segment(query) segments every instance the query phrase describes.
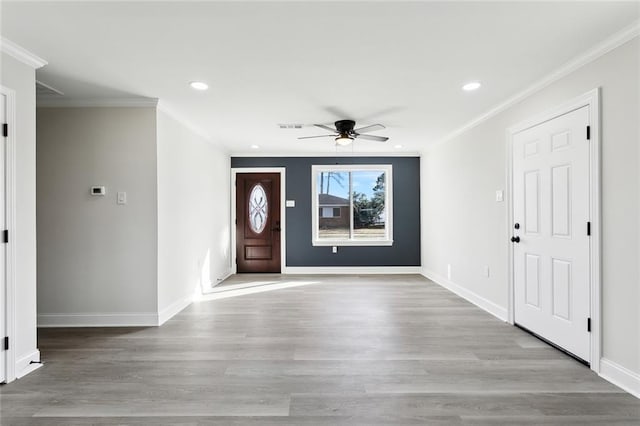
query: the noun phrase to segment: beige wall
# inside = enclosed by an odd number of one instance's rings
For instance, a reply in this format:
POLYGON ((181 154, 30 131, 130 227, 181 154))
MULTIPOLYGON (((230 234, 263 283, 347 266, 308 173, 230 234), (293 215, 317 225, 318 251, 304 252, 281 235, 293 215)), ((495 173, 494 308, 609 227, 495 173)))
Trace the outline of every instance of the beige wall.
POLYGON ((447 277, 446 264, 452 264, 452 282, 506 310, 507 304, 507 220, 505 203, 495 203, 495 190, 506 189, 506 128, 598 87, 601 87, 602 147, 602 270, 603 357, 640 374, 640 204, 639 93, 639 42, 636 38, 549 86, 516 105, 424 155, 422 171, 423 227, 422 250, 425 273, 447 277), (491 274, 489 278, 483 276, 484 265, 490 266, 491 274))
POLYGON ((15 373, 19 378, 29 366, 29 361, 39 359, 36 338, 36 146, 35 89, 35 69, 3 53, 1 57, 1 79, 0 84, 14 91, 16 96, 15 103, 16 128, 12 130, 15 137, 15 227, 13 241, 15 245, 15 316, 16 334, 12 338, 15 346, 16 366, 15 373))
POLYGON ((38 273, 38 308, 39 322, 45 325, 62 324, 109 324, 111 315, 128 318, 130 324, 153 324, 157 317, 157 193, 156 170, 156 109, 150 108, 38 108, 37 115, 38 273), (105 197, 90 196, 91 185, 105 185, 107 192, 105 197), (127 205, 117 205, 115 195, 119 191, 127 192, 127 205))
POLYGON ((210 290, 211 286, 230 272, 229 242, 230 234, 229 204, 230 172, 229 157, 212 144, 196 134, 162 111, 158 111, 158 303, 161 321, 181 306, 197 292, 210 290))

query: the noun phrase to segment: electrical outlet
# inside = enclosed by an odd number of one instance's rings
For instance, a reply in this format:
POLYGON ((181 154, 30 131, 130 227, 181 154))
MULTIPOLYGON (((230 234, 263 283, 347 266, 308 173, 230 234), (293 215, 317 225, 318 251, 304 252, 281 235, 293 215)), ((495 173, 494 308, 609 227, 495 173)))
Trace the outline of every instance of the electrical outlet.
POLYGON ((335 253, 333 254, 337 253, 338 249, 338 247, 337 246, 333 246, 332 249, 332 253, 335 253))
POLYGON ((483 272, 485 277, 488 278, 490 277, 490 269, 488 265, 485 265, 484 268, 483 272))
POLYGON ((451 280, 452 272, 451 264, 447 264, 447 278, 449 281, 451 280))

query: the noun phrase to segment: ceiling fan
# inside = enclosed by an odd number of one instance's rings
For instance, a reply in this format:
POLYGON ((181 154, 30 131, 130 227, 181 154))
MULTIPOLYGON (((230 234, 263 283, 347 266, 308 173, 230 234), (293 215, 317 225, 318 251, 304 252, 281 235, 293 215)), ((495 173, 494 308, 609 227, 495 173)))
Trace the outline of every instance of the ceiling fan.
POLYGON ((352 120, 339 120, 334 123, 335 129, 322 124, 314 124, 314 126, 330 131, 333 134, 325 135, 300 137, 297 139, 305 139, 329 137, 333 137, 337 145, 345 146, 350 144, 357 138, 374 141, 385 142, 390 138, 387 137, 364 134, 373 131, 385 129, 385 126, 379 124, 375 124, 355 129, 354 128, 356 123, 352 120))

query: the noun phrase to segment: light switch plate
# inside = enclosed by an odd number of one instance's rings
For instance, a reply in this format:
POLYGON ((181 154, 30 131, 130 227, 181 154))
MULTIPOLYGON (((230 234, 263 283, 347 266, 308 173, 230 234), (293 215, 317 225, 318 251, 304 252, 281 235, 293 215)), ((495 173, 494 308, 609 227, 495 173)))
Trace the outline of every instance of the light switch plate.
POLYGON ((502 190, 497 190, 496 193, 496 202, 503 202, 504 200, 504 191, 502 190))
POLYGON ((286 207, 295 207, 295 200, 286 200, 286 207))
POLYGON ((126 192, 117 192, 117 204, 121 205, 125 205, 127 202, 127 196, 126 192))

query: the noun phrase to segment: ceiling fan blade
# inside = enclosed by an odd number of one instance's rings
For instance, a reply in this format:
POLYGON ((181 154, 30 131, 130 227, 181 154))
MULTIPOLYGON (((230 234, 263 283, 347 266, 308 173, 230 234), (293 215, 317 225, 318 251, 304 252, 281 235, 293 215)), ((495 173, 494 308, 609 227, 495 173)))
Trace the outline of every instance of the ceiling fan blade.
POLYGON ((337 132, 336 131, 336 129, 322 124, 314 124, 314 126, 327 130, 331 131, 333 133, 337 132))
POLYGON ((385 129, 386 127, 380 124, 375 124, 363 127, 354 130, 355 133, 365 133, 385 129))
POLYGON ((332 137, 334 138, 339 135, 333 134, 331 135, 322 135, 314 136, 298 137, 298 139, 303 139, 320 138, 332 137))
POLYGON ((381 142, 386 142, 389 138, 387 137, 371 135, 361 134, 356 134, 355 137, 367 140, 369 140, 381 142))

